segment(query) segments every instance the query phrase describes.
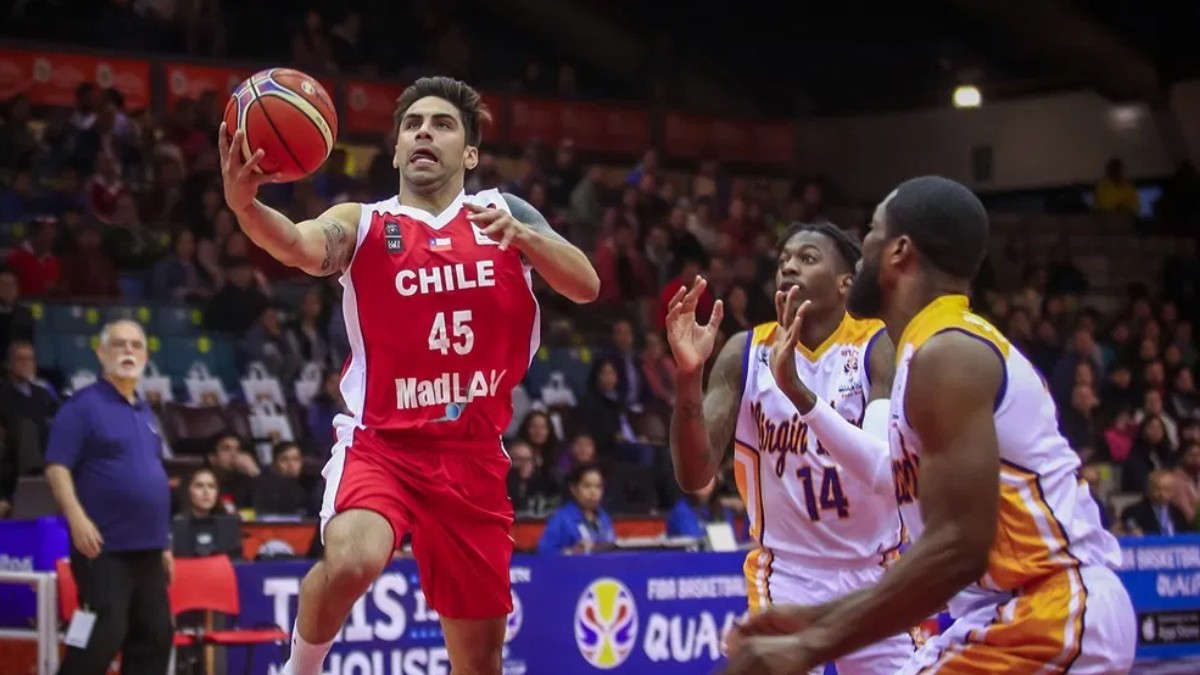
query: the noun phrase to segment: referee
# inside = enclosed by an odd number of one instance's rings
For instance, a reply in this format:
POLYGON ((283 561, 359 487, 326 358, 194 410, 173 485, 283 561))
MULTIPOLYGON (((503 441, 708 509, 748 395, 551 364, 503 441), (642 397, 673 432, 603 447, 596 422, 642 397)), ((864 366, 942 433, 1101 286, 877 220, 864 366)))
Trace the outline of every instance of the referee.
POLYGON ((169 487, 161 456, 162 445, 154 413, 135 392, 147 360, 146 336, 140 325, 130 321, 117 321, 103 327, 96 352, 103 369, 103 378, 77 392, 60 408, 51 425, 46 456, 46 475, 61 510, 68 521, 71 541, 70 565, 78 587, 80 608, 95 615, 95 622, 81 647, 69 646, 59 673, 63 675, 103 675, 119 650, 122 655, 122 673, 130 675, 157 675, 167 672, 173 631, 167 588, 174 561, 169 550, 169 487))

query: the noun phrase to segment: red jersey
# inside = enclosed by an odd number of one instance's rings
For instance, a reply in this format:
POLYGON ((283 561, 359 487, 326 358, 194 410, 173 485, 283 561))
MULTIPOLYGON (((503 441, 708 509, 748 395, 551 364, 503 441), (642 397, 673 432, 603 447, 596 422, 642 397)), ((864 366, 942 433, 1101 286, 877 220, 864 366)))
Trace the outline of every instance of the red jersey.
POLYGON ((462 194, 440 215, 400 204, 398 198, 362 206, 355 253, 341 280, 344 289, 343 308, 352 355, 342 379, 341 391, 353 419, 338 419, 378 431, 404 431, 436 439, 497 442, 512 418, 511 390, 522 381, 540 340, 539 308, 532 292, 531 269, 514 246, 503 251, 467 219, 466 201, 507 210, 508 204, 496 189, 468 197, 462 194))

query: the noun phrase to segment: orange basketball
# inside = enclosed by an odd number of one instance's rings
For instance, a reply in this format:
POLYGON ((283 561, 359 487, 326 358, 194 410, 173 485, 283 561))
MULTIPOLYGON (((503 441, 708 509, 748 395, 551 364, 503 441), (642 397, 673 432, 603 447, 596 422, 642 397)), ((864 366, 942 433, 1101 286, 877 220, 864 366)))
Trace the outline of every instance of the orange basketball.
POLYGON ((238 129, 245 130, 245 142, 242 149, 243 157, 248 158, 257 150, 262 149, 265 154, 258 166, 262 173, 279 174, 279 181, 294 181, 311 174, 324 162, 331 152, 337 137, 338 123, 336 111, 329 95, 317 80, 300 71, 284 68, 274 68, 256 73, 235 89, 226 107, 223 118, 231 135, 238 129))

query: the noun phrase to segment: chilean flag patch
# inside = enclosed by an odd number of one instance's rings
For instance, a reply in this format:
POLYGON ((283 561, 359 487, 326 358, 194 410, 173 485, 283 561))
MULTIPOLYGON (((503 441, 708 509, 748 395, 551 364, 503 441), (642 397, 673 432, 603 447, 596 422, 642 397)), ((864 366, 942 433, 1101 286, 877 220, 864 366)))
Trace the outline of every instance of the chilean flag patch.
POLYGON ((447 251, 451 249, 451 239, 448 237, 435 237, 429 239, 429 250, 436 252, 447 251))

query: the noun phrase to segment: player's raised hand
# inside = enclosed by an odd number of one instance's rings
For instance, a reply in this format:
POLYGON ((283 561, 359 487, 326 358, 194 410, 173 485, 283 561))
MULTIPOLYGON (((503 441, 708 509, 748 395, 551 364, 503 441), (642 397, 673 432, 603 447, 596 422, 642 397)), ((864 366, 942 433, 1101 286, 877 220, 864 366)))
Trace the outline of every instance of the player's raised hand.
POLYGON ((781 390, 790 395, 805 392, 805 385, 800 379, 796 369, 795 350, 798 343, 806 312, 811 305, 810 301, 799 302, 799 288, 793 287, 786 292, 776 291, 775 302, 778 325, 775 334, 770 357, 770 369, 781 390))
POLYGON ((723 315, 723 303, 719 299, 714 305, 708 322, 703 326, 696 321, 696 310, 699 300, 708 285, 704 278, 698 278, 690 290, 682 286, 672 298, 669 304, 666 319, 666 333, 678 370, 687 373, 691 373, 701 369, 713 352, 716 338, 723 315))
POLYGON ((529 231, 529 227, 515 218, 509 213, 501 209, 485 207, 468 201, 464 206, 472 213, 467 218, 481 229, 483 233, 494 241, 498 241, 500 250, 506 250, 510 244, 515 242, 519 245, 521 241, 529 231))
POLYGON ((226 125, 223 121, 219 130, 218 144, 226 203, 235 214, 249 207, 253 202, 261 185, 276 180, 276 175, 262 173, 259 168, 259 164, 266 153, 261 149, 255 150, 247 161, 243 159, 243 148, 245 141, 245 132, 239 129, 230 136, 226 125))

